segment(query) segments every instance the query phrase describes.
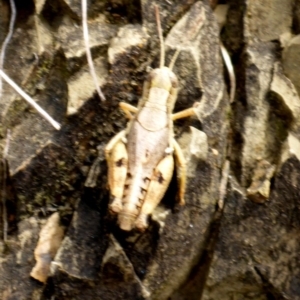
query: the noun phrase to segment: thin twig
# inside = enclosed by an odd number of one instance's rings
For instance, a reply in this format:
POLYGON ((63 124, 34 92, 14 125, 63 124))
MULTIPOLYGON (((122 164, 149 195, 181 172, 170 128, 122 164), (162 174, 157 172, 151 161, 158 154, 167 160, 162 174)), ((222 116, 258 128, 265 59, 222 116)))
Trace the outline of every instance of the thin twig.
POLYGON ((87 59, 90 70, 97 92, 101 100, 104 101, 106 100, 104 94, 103 94, 99 85, 94 66, 90 49, 89 42, 89 38, 87 20, 87 2, 86 0, 82 0, 81 2, 82 6, 82 17, 83 35, 85 44, 86 52, 87 59))
MULTIPOLYGON (((16 9, 15 5, 14 0, 10 0, 11 15, 10 19, 9 30, 7 35, 3 43, 0 55, 0 70, 3 70, 3 68, 5 56, 6 49, 9 42, 13 34, 15 21, 16 17, 16 9)), ((0 100, 2 97, 2 86, 3 86, 2 82, 2 78, 0 76, 0 100)))
POLYGON ((33 107, 35 108, 37 112, 47 120, 55 129, 60 130, 61 126, 57 121, 56 121, 42 108, 27 94, 10 78, 1 70, 0 71, 0 77, 1 77, 19 94, 33 107))

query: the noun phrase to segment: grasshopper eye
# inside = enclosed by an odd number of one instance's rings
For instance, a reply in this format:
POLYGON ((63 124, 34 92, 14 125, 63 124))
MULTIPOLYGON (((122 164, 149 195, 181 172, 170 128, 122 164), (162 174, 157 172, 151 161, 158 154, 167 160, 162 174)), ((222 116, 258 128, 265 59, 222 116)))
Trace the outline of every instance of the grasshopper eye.
POLYGON ((148 81, 152 81, 157 75, 156 69, 152 70, 148 73, 148 78, 147 79, 148 81))
POLYGON ((170 74, 170 79, 172 87, 173 88, 177 88, 178 86, 178 81, 177 76, 173 73, 170 74))

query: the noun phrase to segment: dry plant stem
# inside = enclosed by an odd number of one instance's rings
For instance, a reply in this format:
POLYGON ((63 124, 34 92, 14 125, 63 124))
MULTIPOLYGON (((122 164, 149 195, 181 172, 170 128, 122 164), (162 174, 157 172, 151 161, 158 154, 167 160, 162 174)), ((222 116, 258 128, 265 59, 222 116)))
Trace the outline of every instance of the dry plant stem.
MULTIPOLYGON (((3 68, 5 56, 6 49, 9 42, 13 34, 15 21, 16 17, 16 9, 15 5, 14 0, 10 0, 11 14, 10 22, 9 27, 9 31, 3 43, 0 55, 0 70, 3 70, 3 68)), ((0 100, 2 97, 2 85, 3 87, 2 81, 2 77, 0 77, 0 100)))
POLYGON ((5 147, 3 153, 3 158, 5 159, 7 158, 10 142, 11 136, 11 132, 8 128, 7 133, 7 135, 5 147))
POLYGON ((226 160, 223 167, 222 172, 222 176, 219 191, 219 199, 218 204, 219 210, 221 210, 222 212, 224 205, 224 200, 226 193, 226 191, 228 180, 230 168, 230 164, 229 160, 226 160))
POLYGON ((55 129, 60 130, 61 126, 57 121, 56 121, 43 109, 27 94, 10 78, 1 70, 0 71, 0 77, 2 77, 13 89, 27 101, 31 106, 35 108, 37 112, 49 122, 55 129))
POLYGON ((236 85, 236 79, 232 63, 229 55, 226 49, 222 43, 220 43, 221 53, 223 58, 229 75, 230 83, 230 103, 233 103, 235 97, 236 85))
POLYGON ((82 17, 83 35, 85 44, 87 59, 92 77, 98 94, 101 100, 104 101, 106 100, 105 97, 100 88, 99 85, 96 74, 93 62, 89 45, 89 38, 87 22, 87 4, 86 0, 82 0, 81 2, 82 6, 82 17))
MULTIPOLYGON (((233 103, 235 97, 236 85, 236 79, 232 62, 227 50, 223 44, 224 43, 220 42, 220 47, 222 56, 227 70, 229 75, 230 85, 230 103, 233 103)), ((217 19, 219 26, 219 32, 221 33, 222 29, 224 26, 226 22, 226 18, 228 9, 227 5, 218 5, 216 8, 216 5, 218 1, 210 1, 215 3, 214 9, 214 13, 217 19)))
POLYGON ((3 241, 6 242, 7 240, 7 236, 8 224, 7 219, 6 200, 6 183, 7 165, 5 159, 3 158, 1 163, 3 167, 2 172, 3 172, 2 177, 3 180, 2 181, 1 193, 2 211, 3 230, 3 241))
POLYGON ((6 199, 6 185, 7 179, 6 177, 8 173, 7 166, 8 166, 7 163, 6 158, 8 154, 10 139, 10 130, 8 130, 7 133, 7 137, 5 147, 3 153, 2 163, 3 167, 2 172, 3 172, 2 177, 3 182, 2 183, 1 193, 2 211, 3 231, 3 241, 6 242, 7 240, 8 223, 7 218, 6 199))

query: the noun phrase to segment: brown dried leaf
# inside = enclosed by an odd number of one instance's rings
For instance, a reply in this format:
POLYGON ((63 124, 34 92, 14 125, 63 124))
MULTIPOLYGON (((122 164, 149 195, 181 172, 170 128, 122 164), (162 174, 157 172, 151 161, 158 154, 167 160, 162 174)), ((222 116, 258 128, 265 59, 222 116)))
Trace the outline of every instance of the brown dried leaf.
POLYGON ((36 261, 36 264, 32 270, 30 276, 39 281, 45 283, 49 275, 50 266, 51 262, 55 255, 62 241, 64 234, 64 227, 60 225, 60 220, 59 213, 56 212, 50 216, 43 228, 41 229, 40 236, 37 246, 35 249, 34 253, 36 261))

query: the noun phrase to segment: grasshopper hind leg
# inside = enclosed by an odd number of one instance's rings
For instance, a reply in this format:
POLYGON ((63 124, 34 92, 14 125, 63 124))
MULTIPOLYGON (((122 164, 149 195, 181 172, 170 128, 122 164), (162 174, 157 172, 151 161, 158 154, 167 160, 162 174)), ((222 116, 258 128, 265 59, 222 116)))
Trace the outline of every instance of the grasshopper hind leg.
POLYGON ((172 144, 172 145, 174 149, 174 155, 176 164, 176 168, 178 185, 178 201, 180 205, 184 205, 185 203, 184 197, 185 193, 186 185, 186 162, 183 154, 181 149, 179 145, 175 139, 173 139, 172 144))
POLYGON ((105 149, 105 153, 108 166, 108 182, 111 193, 113 200, 109 208, 111 212, 115 213, 119 213, 122 209, 122 201, 124 188, 127 175, 128 161, 128 156, 125 144, 123 140, 125 137, 126 131, 122 131, 114 137, 112 139, 108 144, 105 149))
POLYGON ((172 154, 169 154, 163 158, 159 163, 155 169, 152 176, 145 198, 145 199, 135 224, 138 229, 142 231, 148 227, 148 220, 147 222, 148 217, 153 211, 160 202, 164 195, 167 189, 172 178, 174 167, 174 160, 172 154))
POLYGON ((172 141, 172 146, 174 150, 174 157, 171 153, 163 158, 155 169, 147 192, 145 199, 138 217, 135 223, 136 227, 140 230, 145 230, 148 226, 148 216, 152 213, 163 197, 167 189, 172 178, 173 173, 174 169, 174 159, 175 158, 176 167, 178 184, 178 196, 180 206, 185 204, 184 196, 186 187, 186 164, 184 156, 180 147, 174 138, 172 141))

